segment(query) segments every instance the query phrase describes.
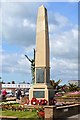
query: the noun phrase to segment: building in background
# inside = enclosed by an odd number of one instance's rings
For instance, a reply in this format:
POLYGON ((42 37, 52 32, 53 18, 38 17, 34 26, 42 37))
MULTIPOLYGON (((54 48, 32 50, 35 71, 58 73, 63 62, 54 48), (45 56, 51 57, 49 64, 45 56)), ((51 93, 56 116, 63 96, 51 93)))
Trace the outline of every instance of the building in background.
POLYGON ((27 84, 2 84, 2 90, 5 89, 6 89, 7 92, 11 93, 11 92, 15 94, 16 94, 18 88, 20 88, 22 92, 23 91, 24 91, 26 95, 27 93, 28 95, 31 84, 25 83, 27 84))

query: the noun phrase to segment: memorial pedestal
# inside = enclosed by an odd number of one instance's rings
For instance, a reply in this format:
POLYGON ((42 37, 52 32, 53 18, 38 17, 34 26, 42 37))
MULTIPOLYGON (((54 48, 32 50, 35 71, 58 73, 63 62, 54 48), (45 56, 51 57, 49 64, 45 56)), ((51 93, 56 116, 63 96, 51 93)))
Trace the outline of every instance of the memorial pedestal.
POLYGON ((50 103, 50 100, 53 95, 54 97, 54 90, 47 85, 43 84, 38 84, 40 85, 37 84, 35 85, 34 85, 30 88, 29 93, 29 100, 30 100, 34 97, 40 100, 41 99, 45 99, 49 102, 47 103, 50 103))

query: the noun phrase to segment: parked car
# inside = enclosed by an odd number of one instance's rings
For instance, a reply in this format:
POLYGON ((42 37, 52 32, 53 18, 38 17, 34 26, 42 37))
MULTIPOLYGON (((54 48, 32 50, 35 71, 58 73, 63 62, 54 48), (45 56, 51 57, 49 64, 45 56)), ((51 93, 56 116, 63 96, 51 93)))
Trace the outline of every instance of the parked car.
POLYGON ((14 96, 13 93, 9 92, 8 91, 6 97, 13 97, 14 96))
POLYGON ((25 95, 28 96, 29 96, 29 92, 26 92, 25 95))

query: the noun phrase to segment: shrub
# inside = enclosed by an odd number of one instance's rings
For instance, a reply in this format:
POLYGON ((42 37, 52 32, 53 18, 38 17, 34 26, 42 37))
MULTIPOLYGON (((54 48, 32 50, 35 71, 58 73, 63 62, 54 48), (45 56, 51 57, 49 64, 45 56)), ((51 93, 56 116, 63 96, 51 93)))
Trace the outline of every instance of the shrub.
POLYGON ((44 108, 42 107, 43 108, 39 108, 37 112, 38 117, 44 119, 45 115, 44 108))

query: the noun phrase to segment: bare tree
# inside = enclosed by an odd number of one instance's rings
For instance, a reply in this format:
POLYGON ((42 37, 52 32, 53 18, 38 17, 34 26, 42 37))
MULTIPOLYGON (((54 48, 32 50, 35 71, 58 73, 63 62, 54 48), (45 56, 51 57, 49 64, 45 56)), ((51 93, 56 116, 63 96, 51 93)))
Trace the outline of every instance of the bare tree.
POLYGON ((30 59, 26 54, 25 56, 29 61, 31 63, 31 67, 32 79, 32 83, 36 82, 35 81, 35 48, 34 50, 34 55, 33 59, 30 59))

